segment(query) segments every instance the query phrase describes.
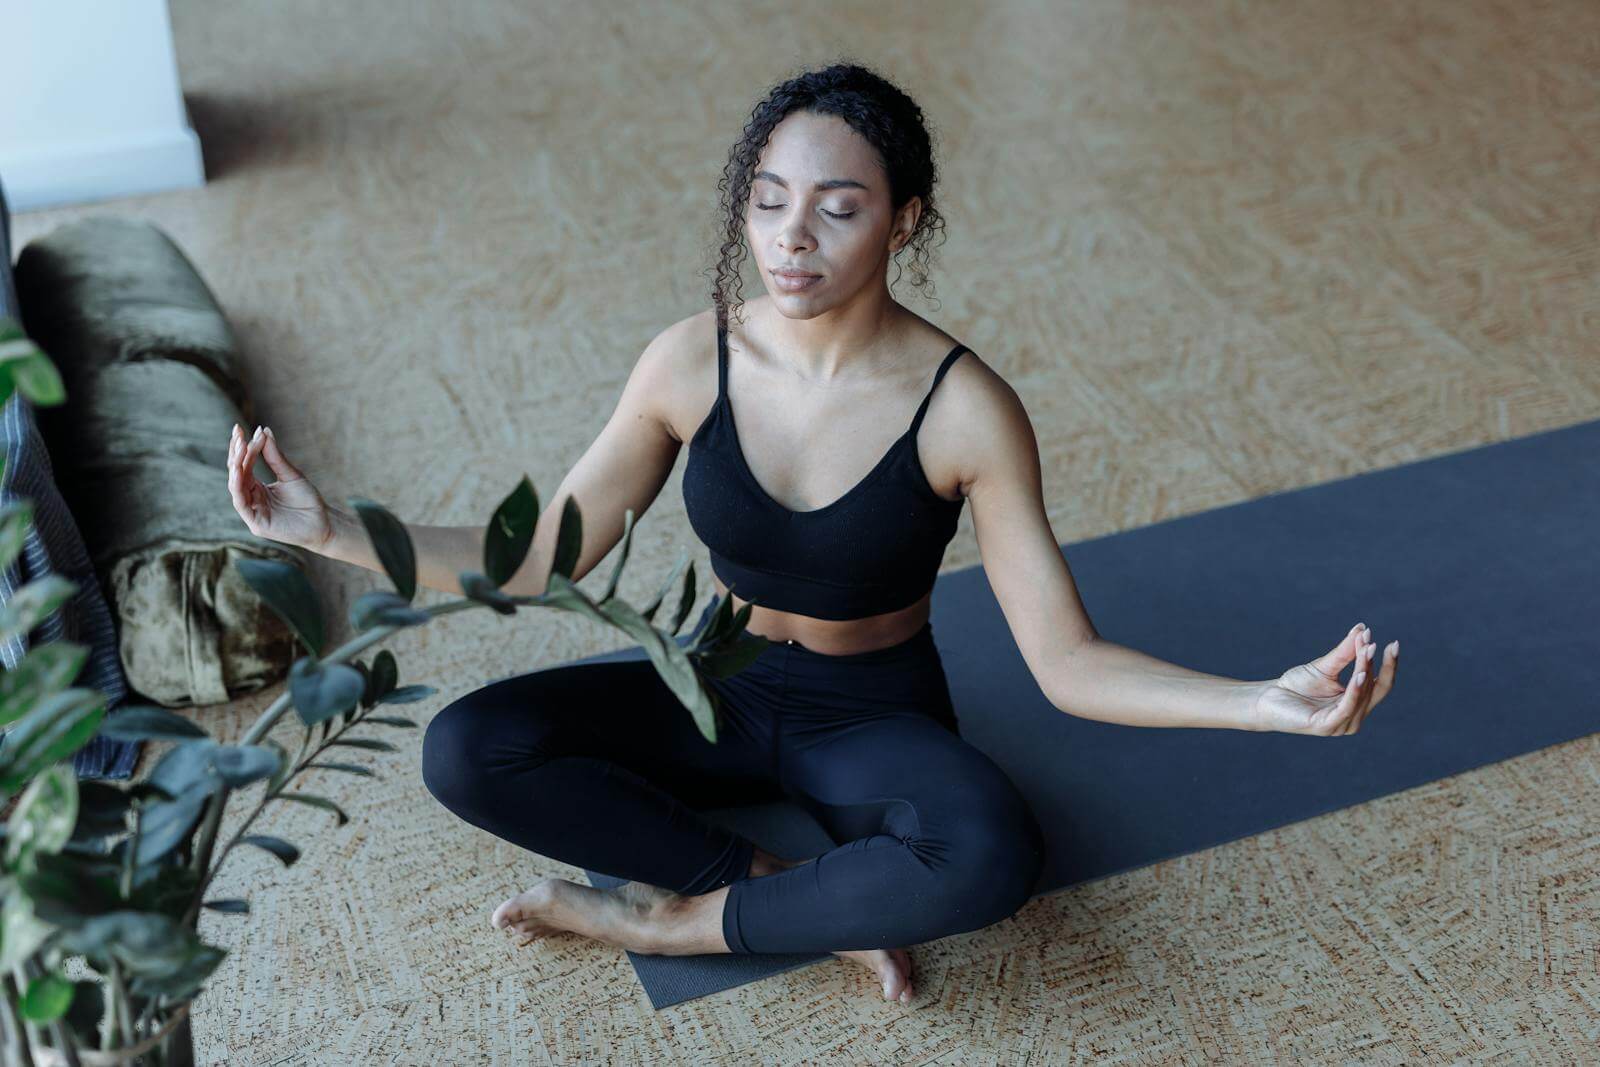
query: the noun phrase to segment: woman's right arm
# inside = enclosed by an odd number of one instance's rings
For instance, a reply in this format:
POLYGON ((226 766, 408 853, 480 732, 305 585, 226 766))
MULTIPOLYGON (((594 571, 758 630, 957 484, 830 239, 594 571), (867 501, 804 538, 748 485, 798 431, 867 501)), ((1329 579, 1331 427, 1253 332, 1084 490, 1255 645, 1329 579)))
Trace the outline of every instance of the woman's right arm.
MULTIPOLYGON (((542 507, 526 560, 502 589, 515 596, 543 593, 556 547, 561 512, 568 497, 575 499, 583 519, 582 550, 570 576, 576 582, 597 565, 621 539, 627 509, 633 509, 636 525, 669 478, 681 443, 671 430, 669 411, 674 393, 693 380, 688 367, 699 332, 693 316, 663 330, 641 353, 605 426, 542 507)), ((359 518, 350 510, 328 504, 317 489, 284 455, 269 428, 260 428, 248 442, 236 426, 229 450, 229 484, 235 508, 253 533, 381 573, 382 568, 359 518), (250 471, 257 456, 263 458, 278 480, 270 484, 259 482, 250 471)), ((460 595, 459 572, 482 571, 485 526, 435 526, 408 523, 420 585, 460 595)))

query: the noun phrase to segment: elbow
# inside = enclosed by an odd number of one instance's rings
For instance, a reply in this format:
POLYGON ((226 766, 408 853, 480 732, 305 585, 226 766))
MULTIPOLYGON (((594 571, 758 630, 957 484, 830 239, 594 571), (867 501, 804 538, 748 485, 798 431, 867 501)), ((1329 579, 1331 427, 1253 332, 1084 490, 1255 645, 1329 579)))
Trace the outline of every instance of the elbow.
POLYGON ((1081 690, 1081 681, 1100 641, 1099 634, 1092 634, 1072 642, 1059 649, 1046 680, 1048 684, 1041 686, 1046 698, 1059 710, 1070 715, 1078 715, 1074 708, 1078 703, 1077 695, 1081 690))

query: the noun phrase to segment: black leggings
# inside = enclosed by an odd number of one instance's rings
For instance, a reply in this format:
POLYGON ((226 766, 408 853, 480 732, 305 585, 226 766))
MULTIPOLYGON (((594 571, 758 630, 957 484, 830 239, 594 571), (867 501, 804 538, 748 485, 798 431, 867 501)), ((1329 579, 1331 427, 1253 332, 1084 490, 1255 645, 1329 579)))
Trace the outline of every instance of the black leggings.
POLYGON ((734 953, 825 952, 907 946, 983 927, 1010 916, 1029 899, 1044 862, 1043 835, 1025 799, 991 758, 961 739, 930 622, 900 644, 857 654, 827 655, 790 642, 772 642, 749 667, 728 678, 707 678, 725 702, 719 741, 708 742, 647 659, 570 664, 505 678, 468 693, 441 710, 428 725, 423 745, 423 776, 431 793, 462 819, 532 852, 591 870, 693 896, 729 886, 722 918, 723 937, 734 953), (782 799, 800 803, 840 845, 809 862, 765 877, 748 878, 754 843, 706 819, 698 810, 782 799))

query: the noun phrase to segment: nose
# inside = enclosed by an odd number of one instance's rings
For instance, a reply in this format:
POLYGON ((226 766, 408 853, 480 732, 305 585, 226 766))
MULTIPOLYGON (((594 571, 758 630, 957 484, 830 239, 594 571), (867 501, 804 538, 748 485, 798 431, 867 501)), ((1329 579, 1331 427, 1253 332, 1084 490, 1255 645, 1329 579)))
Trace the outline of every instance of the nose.
POLYGON ((814 245, 808 232, 796 220, 786 223, 780 230, 777 237, 777 242, 780 249, 787 253, 791 252, 796 249, 812 249, 814 245))

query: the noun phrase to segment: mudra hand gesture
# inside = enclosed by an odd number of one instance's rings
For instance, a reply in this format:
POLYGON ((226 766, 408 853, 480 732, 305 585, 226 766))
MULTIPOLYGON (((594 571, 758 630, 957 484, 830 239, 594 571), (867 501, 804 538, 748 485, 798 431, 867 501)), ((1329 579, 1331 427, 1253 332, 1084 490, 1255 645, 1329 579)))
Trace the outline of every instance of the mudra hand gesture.
POLYGON ((1290 668, 1276 681, 1263 683, 1254 703, 1255 721, 1259 730, 1326 736, 1339 736, 1356 733, 1368 714, 1390 692, 1396 675, 1399 641, 1392 641, 1386 649, 1380 672, 1372 671, 1377 646, 1365 624, 1359 622, 1335 648, 1313 661, 1290 668), (1339 672, 1354 659, 1355 669, 1348 684, 1339 682, 1339 672))
POLYGON ((319 551, 333 535, 331 510, 320 492, 281 451, 270 428, 258 426, 253 436, 247 439, 236 423, 231 431, 227 464, 229 489, 234 507, 252 534, 280 542, 319 551), (277 480, 264 484, 251 472, 257 457, 263 457, 277 480))

